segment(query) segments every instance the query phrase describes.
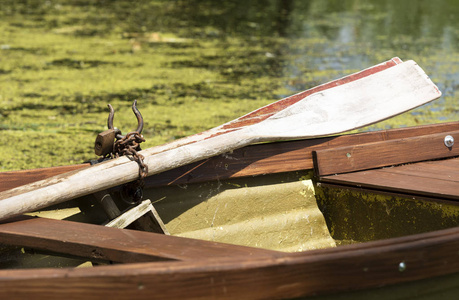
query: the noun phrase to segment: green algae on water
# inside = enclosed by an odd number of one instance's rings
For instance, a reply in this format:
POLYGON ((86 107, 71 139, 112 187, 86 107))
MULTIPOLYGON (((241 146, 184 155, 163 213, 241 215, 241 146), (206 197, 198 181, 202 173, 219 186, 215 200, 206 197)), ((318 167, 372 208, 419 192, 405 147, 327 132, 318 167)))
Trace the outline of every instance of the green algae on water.
POLYGON ((3 0, 0 9, 0 139, 1 144, 0 171, 72 164, 95 158, 93 148, 96 135, 105 129, 109 102, 116 109, 114 125, 126 133, 136 127, 136 121, 130 109, 133 100, 138 99, 138 106, 146 121, 144 134, 147 140, 143 148, 160 144, 217 126, 276 100, 370 66, 395 56, 416 60, 440 87, 444 96, 438 101, 365 129, 372 130, 457 120, 458 95, 455 91, 459 81, 459 29, 453 25, 459 14, 459 3, 445 0, 436 2, 434 10, 430 1, 408 1, 410 5, 392 1, 288 1, 266 1, 262 3, 242 1, 106 1, 78 0, 23 1, 3 0))

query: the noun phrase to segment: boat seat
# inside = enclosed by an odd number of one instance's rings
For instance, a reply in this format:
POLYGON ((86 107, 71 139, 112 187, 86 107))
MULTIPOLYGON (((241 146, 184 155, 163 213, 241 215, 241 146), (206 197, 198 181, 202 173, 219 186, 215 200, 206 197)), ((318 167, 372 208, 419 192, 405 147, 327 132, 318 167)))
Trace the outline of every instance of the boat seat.
POLYGON ((459 200, 459 144, 453 145, 448 144, 445 140, 459 140, 459 131, 452 131, 443 133, 427 134, 421 136, 349 146, 315 151, 313 154, 316 174, 320 182, 379 190, 414 195, 433 197, 448 200, 459 200))
POLYGON ((414 195, 419 195, 452 200, 459 200, 459 158, 454 158, 443 160, 422 162, 392 167, 326 176, 321 178, 322 182, 367 188, 414 195))

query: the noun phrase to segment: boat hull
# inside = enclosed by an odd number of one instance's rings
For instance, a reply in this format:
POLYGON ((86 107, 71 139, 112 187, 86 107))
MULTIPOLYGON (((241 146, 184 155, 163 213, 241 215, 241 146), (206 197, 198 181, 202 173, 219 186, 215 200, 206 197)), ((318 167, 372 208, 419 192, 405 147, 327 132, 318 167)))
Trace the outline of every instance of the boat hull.
MULTIPOLYGON (((150 199, 173 237, 144 232, 142 236, 132 229, 111 229, 101 226, 107 219, 102 207, 91 195, 33 213, 41 218, 31 218, 28 234, 40 242, 31 243, 24 232, 12 231, 16 222, 0 223, 2 243, 13 244, 15 248, 2 248, 3 262, 7 261, 6 252, 13 258, 0 271, 0 297, 9 299, 42 298, 52 299, 73 298, 160 299, 169 298, 192 299, 214 298, 227 299, 293 299, 298 298, 331 299, 406 299, 448 298, 459 291, 459 206, 454 197, 425 195, 332 183, 313 173, 312 151, 350 144, 402 139, 411 136, 456 130, 458 123, 442 125, 310 140, 257 145, 244 148, 233 153, 150 177, 146 183, 145 197, 150 199), (55 222, 63 222, 61 227, 73 228, 74 235, 55 239, 46 238, 38 225, 52 227, 48 232, 59 231, 55 222), (159 261, 142 262, 136 259, 146 248, 154 250, 159 261), (75 260, 75 247, 84 247, 85 256, 75 260), (138 244, 128 249, 118 249, 135 238, 138 244), (61 250, 72 258, 49 255, 61 250), (87 232, 87 243, 81 243, 78 239, 87 232), (103 242, 118 248, 101 248, 103 242), (39 256, 30 252, 35 248, 41 251, 39 256), (57 268, 47 268, 46 259, 57 268), (114 257, 124 263, 112 264, 114 257), (47 221, 51 217, 64 221, 47 221)), ((129 207, 122 201, 119 187, 109 191, 121 209, 129 207)))

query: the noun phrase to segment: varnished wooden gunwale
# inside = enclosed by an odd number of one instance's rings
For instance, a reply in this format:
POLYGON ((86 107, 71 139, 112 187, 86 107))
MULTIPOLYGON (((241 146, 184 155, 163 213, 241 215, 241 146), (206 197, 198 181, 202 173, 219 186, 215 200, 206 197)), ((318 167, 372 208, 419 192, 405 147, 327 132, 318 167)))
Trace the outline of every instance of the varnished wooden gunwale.
POLYGON ((85 164, 80 164, 74 165, 43 168, 34 169, 3 172, 0 173, 0 192, 15 188, 26 184, 45 179, 49 178, 53 176, 76 170, 86 167, 90 165, 89 163, 85 164))
POLYGON ((444 142, 445 136, 450 136, 459 141, 459 130, 454 130, 440 133, 419 135, 414 137, 407 137, 396 139, 370 143, 366 143, 320 150, 315 151, 315 168, 318 175, 322 176, 345 173, 396 165, 459 156, 459 147, 455 146, 451 147, 447 147, 444 142))
POLYGON ((207 298, 230 299, 269 299, 302 297, 376 287, 452 274, 459 272, 459 262, 457 258, 459 246, 459 227, 435 232, 335 248, 288 254, 275 258, 248 259, 234 258, 222 258, 218 260, 206 261, 165 262, 103 266, 87 269, 51 269, 0 271, 0 296, 6 296, 10 299, 32 297, 39 299, 81 298, 96 299, 103 297, 116 297, 116 299, 198 299, 207 298), (407 266, 405 270, 399 271, 402 262, 407 266))

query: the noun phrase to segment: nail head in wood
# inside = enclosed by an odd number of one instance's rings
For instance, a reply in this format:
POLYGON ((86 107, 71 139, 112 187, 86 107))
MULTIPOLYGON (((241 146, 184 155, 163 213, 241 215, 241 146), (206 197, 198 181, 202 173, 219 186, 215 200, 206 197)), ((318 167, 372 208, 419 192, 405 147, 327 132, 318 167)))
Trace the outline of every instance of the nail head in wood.
POLYGON ((444 143, 446 147, 451 148, 454 144, 454 140, 453 136, 449 135, 446 135, 444 139, 444 143))

